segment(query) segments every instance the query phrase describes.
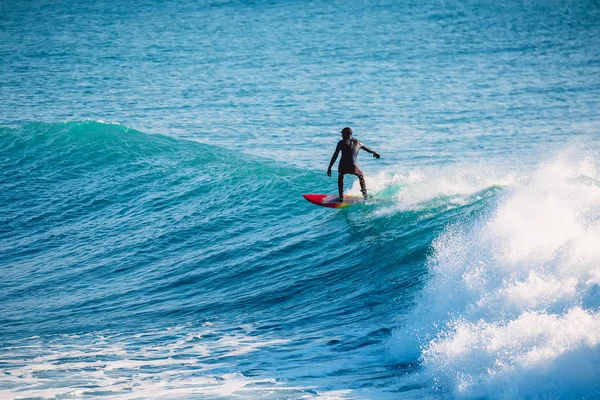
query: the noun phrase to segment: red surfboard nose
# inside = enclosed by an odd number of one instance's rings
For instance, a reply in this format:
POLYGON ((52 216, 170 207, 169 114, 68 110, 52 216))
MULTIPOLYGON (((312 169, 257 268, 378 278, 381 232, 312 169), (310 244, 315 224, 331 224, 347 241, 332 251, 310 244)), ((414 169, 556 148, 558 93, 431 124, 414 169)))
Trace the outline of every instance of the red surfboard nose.
POLYGON ((345 197, 344 202, 340 202, 338 197, 336 195, 320 194, 303 194, 303 197, 310 202, 317 205, 330 208, 343 208, 348 206, 352 204, 352 203, 347 202, 345 197))
POLYGON ((303 197, 310 202, 316 204, 321 204, 327 195, 323 194, 303 194, 303 197))

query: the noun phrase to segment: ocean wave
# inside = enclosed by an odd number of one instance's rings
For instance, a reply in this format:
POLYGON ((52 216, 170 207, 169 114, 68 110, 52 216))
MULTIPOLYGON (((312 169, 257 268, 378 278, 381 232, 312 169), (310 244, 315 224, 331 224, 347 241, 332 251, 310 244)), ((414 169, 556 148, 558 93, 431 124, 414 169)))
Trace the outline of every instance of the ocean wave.
MULTIPOLYGON (((199 320, 249 320, 278 329, 261 331, 251 340, 282 350, 285 340, 335 356, 314 358, 301 349, 289 382, 282 388, 269 380, 281 373, 273 365, 249 379, 240 375, 245 357, 255 358, 255 352, 239 353, 244 348, 237 344, 226 350, 231 362, 225 379, 240 387, 264 386, 283 394, 296 384, 302 395, 318 396, 321 390, 309 388, 311 379, 297 380, 297 376, 310 376, 317 362, 322 373, 346 383, 327 388, 325 396, 353 397, 345 391, 356 369, 369 368, 386 379, 395 374, 415 376, 418 359, 434 377, 439 375, 425 352, 419 354, 420 337, 404 345, 416 355, 387 366, 382 355, 394 324, 383 327, 373 310, 411 321, 410 306, 429 308, 427 298, 440 274, 442 250, 465 251, 448 226, 477 224, 518 188, 529 185, 525 177, 490 166, 462 166, 406 171, 400 166, 367 178, 376 202, 338 211, 315 207, 302 199, 302 192, 330 192, 336 184, 324 174, 201 143, 135 131, 119 125, 86 121, 57 124, 30 124, 21 128, 0 130, 1 168, 0 186, 7 200, 0 205, 2 229, 0 241, 5 257, 0 295, 0 329, 6 341, 20 343, 34 331, 40 343, 55 343, 54 354, 34 354, 34 361, 8 365, 13 370, 23 370, 29 378, 22 380, 11 377, 6 385, 38 395, 56 396, 72 392, 61 389, 59 376, 43 360, 59 363, 68 353, 69 335, 87 335, 91 332, 150 332, 158 327, 167 332, 174 324, 189 324, 183 335, 193 334, 199 320), (38 372, 51 375, 39 391, 30 383, 38 372)), ((141 348, 122 358, 135 372, 121 377, 127 384, 121 388, 119 381, 97 381, 95 375, 112 374, 113 366, 95 366, 92 375, 78 360, 72 365, 87 385, 100 386, 126 398, 134 393, 145 396, 159 385, 168 384, 173 395, 185 391, 222 394, 229 390, 200 370, 189 376, 195 387, 170 379, 168 372, 139 386, 130 387, 138 371, 161 367, 141 348)), ((438 289, 434 296, 451 299, 459 316, 464 308, 454 299, 472 293, 461 288, 460 273, 450 294, 438 289)), ((95 334, 77 345, 94 356, 95 334)), ((418 330, 437 331, 414 316, 418 330)), ((226 325, 213 335, 229 340, 226 325)), ((178 376, 178 365, 176 360, 165 368, 178 376)), ((446 321, 437 313, 428 319, 433 324, 446 321)), ((592 187, 589 174, 576 182, 592 187)), ((121 349, 112 355, 121 361, 121 349)))

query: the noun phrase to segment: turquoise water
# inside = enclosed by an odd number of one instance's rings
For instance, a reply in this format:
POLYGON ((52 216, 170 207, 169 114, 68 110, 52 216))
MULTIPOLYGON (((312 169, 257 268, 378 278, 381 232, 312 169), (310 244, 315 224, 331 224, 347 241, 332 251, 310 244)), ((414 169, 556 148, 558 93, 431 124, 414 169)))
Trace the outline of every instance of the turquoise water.
MULTIPOLYGON (((600 6, 595 2, 393 2, 209 1, 2 2, 0 11, 0 398, 341 398, 600 398, 600 223, 600 45, 600 6), (364 152, 358 157, 372 195, 382 200, 337 211, 316 207, 303 200, 302 193, 336 193, 336 180, 324 174, 343 126, 353 126, 356 136, 383 156, 377 161, 364 152)), ((358 183, 348 178, 347 193, 360 194, 358 183)))

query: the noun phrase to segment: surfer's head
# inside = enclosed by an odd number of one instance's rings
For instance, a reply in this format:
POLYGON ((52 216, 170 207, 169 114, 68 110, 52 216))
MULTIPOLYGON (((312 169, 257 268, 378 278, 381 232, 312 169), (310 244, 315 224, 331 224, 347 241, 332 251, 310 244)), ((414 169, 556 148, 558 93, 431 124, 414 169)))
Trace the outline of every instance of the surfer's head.
POLYGON ((346 139, 351 137, 353 133, 353 132, 352 128, 348 127, 346 127, 342 129, 341 133, 343 138, 346 139))

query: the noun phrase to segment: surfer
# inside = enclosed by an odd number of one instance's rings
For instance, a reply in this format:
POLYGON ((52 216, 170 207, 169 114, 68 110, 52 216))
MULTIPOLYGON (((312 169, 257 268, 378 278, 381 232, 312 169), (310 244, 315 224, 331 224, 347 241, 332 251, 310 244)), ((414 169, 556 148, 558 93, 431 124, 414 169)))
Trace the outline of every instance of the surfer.
POLYGON ((352 174, 357 176, 359 180, 363 197, 367 200, 367 190, 363 172, 356 163, 358 153, 361 148, 372 154, 374 158, 379 159, 380 155, 356 139, 352 138, 353 131, 350 127, 346 127, 341 130, 342 138, 338 143, 327 170, 327 175, 331 177, 331 169, 337 158, 340 150, 342 154, 338 168, 338 181, 339 201, 343 202, 344 174, 352 174))

